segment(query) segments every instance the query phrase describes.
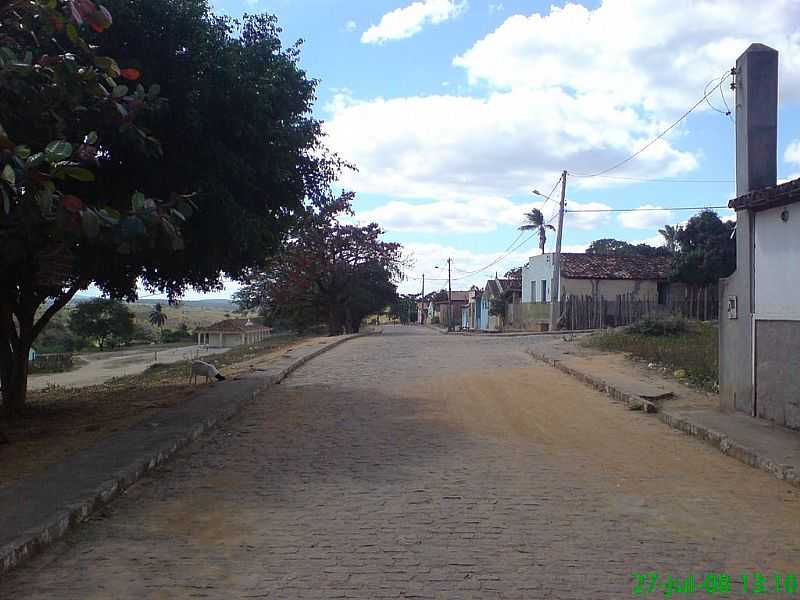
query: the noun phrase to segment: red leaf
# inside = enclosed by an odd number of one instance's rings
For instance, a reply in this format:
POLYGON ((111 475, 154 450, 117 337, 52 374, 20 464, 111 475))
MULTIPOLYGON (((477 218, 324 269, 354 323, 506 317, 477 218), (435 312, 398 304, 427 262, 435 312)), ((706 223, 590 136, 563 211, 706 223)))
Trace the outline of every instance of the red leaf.
POLYGON ((72 195, 65 195, 62 200, 62 204, 65 210, 74 213, 78 213, 83 207, 83 203, 79 197, 72 195))
POLYGON ((120 71, 121 76, 126 79, 132 81, 137 81, 141 77, 141 73, 138 69, 132 68, 127 68, 120 71))

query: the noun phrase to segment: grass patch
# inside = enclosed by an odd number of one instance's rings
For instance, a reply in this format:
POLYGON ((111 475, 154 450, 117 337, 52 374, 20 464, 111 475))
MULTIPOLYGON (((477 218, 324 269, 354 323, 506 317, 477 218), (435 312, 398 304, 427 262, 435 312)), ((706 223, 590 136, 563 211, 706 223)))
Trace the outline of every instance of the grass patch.
POLYGON ((637 358, 664 366, 672 372, 682 370, 691 383, 708 391, 716 391, 718 380, 718 325, 709 323, 683 322, 682 324, 642 325, 595 334, 584 339, 580 342, 589 347, 609 351, 627 352, 637 358), (669 331, 673 333, 655 333, 659 331, 669 331))

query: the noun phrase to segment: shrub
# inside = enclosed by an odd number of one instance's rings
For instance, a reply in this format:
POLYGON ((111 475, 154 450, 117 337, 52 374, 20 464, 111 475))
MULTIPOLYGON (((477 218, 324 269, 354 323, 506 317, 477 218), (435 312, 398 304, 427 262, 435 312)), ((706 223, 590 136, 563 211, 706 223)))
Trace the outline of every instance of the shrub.
POLYGON ((650 336, 668 336, 686 333, 688 329, 688 325, 685 319, 677 317, 654 318, 650 317, 642 320, 628 327, 626 331, 629 333, 650 336))

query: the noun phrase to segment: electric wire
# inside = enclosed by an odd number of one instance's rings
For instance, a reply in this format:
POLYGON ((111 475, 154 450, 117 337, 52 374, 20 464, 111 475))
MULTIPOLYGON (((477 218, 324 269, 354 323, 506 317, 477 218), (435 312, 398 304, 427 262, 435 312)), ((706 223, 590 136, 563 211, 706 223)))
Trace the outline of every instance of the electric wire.
POLYGON ((707 100, 708 96, 716 92, 719 87, 731 76, 727 72, 712 89, 708 91, 673 123, 635 152, 626 158, 607 168, 594 173, 576 173, 568 171, 569 174, 575 177, 586 178, 598 177, 614 170, 626 164, 636 158, 669 133, 673 129, 689 116, 694 110, 707 100))

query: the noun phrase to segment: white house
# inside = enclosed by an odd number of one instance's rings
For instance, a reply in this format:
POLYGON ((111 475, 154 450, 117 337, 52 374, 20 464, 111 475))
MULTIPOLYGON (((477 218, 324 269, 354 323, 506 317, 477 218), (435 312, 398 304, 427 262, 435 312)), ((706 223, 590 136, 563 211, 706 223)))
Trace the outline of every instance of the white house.
POLYGON ((213 347, 231 347, 259 342, 273 333, 271 328, 255 323, 249 319, 227 319, 206 327, 197 329, 198 345, 205 345, 213 347))
MULTIPOLYGON (((655 303, 666 303, 670 293, 670 285, 667 280, 671 270, 671 257, 625 256, 613 256, 589 254, 562 253, 561 260, 560 294, 563 298, 570 295, 604 297, 610 299, 623 295, 642 300, 647 299, 655 303)), ((554 253, 532 256, 522 270, 522 303, 549 303, 552 299, 554 275, 554 253)))
POLYGON ((720 348, 720 398, 723 409, 740 411, 800 430, 800 264, 800 178, 786 183, 750 192, 732 200, 729 206, 737 211, 737 271, 730 278, 721 281, 720 348))

